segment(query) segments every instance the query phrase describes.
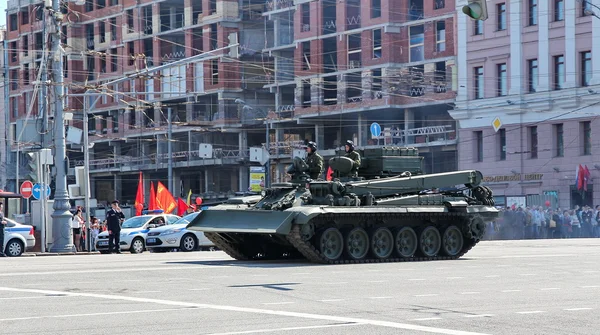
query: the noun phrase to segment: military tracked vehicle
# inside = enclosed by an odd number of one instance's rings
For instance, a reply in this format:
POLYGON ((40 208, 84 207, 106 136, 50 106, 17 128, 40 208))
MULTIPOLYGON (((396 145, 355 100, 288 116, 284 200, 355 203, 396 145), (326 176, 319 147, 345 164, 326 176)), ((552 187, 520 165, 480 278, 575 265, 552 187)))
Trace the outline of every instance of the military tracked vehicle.
POLYGON ((480 185, 484 176, 478 171, 470 170, 431 174, 423 174, 423 159, 415 148, 385 148, 359 150, 362 158, 358 178, 348 177, 354 161, 340 155, 328 161, 335 174, 332 181, 311 180, 307 173, 308 167, 303 159, 296 157, 287 171, 292 177, 289 183, 276 183, 263 191, 262 198, 255 204, 246 203, 212 207, 199 215, 186 227, 191 230, 201 231, 219 248, 238 260, 305 258, 312 262, 332 264, 347 263, 446 260, 459 258, 476 245, 485 233, 486 224, 496 219, 500 213, 494 206, 491 189, 480 185))

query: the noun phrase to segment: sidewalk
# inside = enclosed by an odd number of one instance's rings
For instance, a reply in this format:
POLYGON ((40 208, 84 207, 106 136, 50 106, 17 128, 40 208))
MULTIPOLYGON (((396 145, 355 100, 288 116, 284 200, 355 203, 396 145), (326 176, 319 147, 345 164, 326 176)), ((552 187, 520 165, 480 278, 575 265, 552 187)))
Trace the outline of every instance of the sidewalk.
POLYGON ((22 254, 21 257, 26 257, 47 256, 59 256, 80 255, 100 255, 100 252, 96 251, 91 251, 93 252, 80 252, 74 253, 76 252, 57 253, 45 252, 47 253, 35 252, 27 252, 22 254))

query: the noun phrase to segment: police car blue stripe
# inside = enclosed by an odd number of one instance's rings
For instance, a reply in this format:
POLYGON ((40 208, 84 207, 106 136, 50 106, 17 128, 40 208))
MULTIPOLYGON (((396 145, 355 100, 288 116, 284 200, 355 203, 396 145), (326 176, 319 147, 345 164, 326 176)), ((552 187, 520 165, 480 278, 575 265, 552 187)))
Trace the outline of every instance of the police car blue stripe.
POLYGON ((28 232, 32 229, 30 228, 5 228, 5 232, 28 232))

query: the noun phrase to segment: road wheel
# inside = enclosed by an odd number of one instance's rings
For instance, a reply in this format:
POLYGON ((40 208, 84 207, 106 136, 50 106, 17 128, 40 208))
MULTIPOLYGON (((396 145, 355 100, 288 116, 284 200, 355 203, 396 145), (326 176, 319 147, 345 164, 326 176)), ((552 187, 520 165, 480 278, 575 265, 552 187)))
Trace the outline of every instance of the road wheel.
POLYGON ((346 236, 345 243, 347 252, 350 257, 355 260, 359 260, 364 258, 368 254, 370 244, 369 239, 367 232, 363 228, 357 227, 348 232, 346 236))
POLYGON ((138 237, 133 240, 130 248, 130 252, 133 254, 138 254, 143 252, 144 250, 144 243, 142 239, 138 237))
POLYGON ((191 234, 187 234, 182 237, 180 244, 180 250, 186 252, 190 252, 195 250, 197 245, 195 237, 191 234))
POLYGON ((419 246, 422 254, 427 257, 433 257, 437 255, 442 245, 440 233, 436 228, 432 226, 428 226, 421 232, 420 237, 420 241, 419 246))
POLYGON ((11 239, 7 244, 5 250, 5 254, 9 256, 10 257, 16 257, 21 256, 24 251, 24 247, 23 243, 19 240, 15 239, 11 239))

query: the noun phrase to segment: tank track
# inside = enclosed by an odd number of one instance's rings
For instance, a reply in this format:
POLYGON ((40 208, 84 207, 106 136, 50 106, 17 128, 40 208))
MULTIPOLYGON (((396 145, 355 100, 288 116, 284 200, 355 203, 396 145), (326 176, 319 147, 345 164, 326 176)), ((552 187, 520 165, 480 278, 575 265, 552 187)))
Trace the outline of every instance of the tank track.
POLYGON ((244 253, 234 244, 229 242, 222 237, 217 233, 212 233, 204 232, 205 237, 215 244, 215 246, 226 253, 231 257, 238 260, 250 260, 252 257, 244 253))
MULTIPOLYGON (((331 264, 381 263, 384 262, 412 262, 419 261, 452 260, 457 259, 461 257, 465 254, 479 242, 479 238, 468 238, 463 231, 463 246, 460 252, 454 256, 439 255, 431 257, 426 257, 420 256, 403 258, 392 255, 384 259, 374 258, 369 258, 370 254, 361 260, 343 259, 331 260, 325 257, 311 242, 315 237, 309 240, 302 239, 301 225, 294 224, 287 239, 305 258, 314 263, 331 264)), ((379 214, 375 215, 354 213, 352 214, 329 214, 320 216, 314 219, 316 225, 315 230, 319 230, 319 226, 324 227, 332 227, 330 222, 337 221, 344 222, 345 217, 350 220, 360 216, 361 222, 365 222, 365 219, 371 219, 375 218, 380 220, 405 218, 426 220, 434 218, 443 223, 432 223, 431 225, 439 229, 442 225, 448 225, 444 222, 453 221, 462 231, 468 223, 470 215, 463 213, 417 213, 395 214, 379 214)), ((353 226, 356 227, 369 228, 367 223, 353 226)), ((420 224, 416 227, 424 227, 425 225, 420 224)))

